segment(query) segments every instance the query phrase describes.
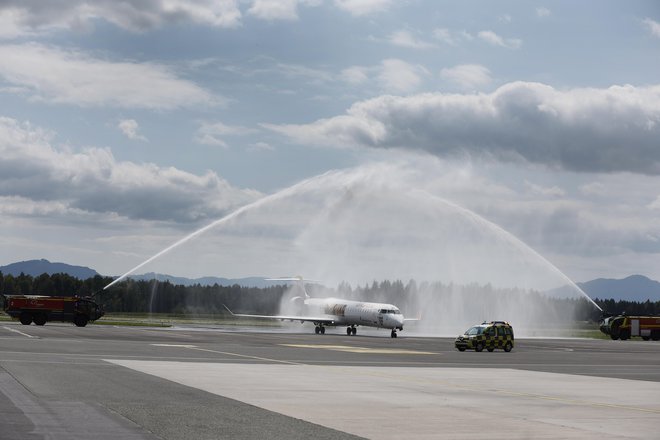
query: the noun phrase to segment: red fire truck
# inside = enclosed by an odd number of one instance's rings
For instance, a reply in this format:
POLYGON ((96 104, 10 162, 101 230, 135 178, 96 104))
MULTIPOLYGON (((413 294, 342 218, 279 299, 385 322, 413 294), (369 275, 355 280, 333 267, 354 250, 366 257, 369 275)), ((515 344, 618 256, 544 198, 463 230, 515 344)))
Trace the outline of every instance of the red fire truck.
POLYGON ((73 322, 76 326, 83 327, 90 321, 94 321, 104 315, 103 308, 93 301, 91 297, 83 297, 73 296, 69 297, 57 296, 21 295, 6 295, 4 299, 4 311, 13 318, 18 319, 24 325, 29 325, 33 322, 37 325, 43 325, 48 321, 54 321, 73 322))
POLYGON ((620 339, 626 340, 633 336, 640 336, 645 340, 651 339, 655 341, 660 340, 660 316, 637 316, 620 315, 616 316, 608 316, 603 318, 600 323, 600 331, 610 336, 614 340, 620 339))

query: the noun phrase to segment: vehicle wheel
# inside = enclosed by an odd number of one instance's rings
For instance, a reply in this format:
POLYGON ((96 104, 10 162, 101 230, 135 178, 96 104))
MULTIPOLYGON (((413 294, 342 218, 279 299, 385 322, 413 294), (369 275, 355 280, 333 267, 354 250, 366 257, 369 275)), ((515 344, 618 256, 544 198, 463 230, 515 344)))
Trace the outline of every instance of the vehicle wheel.
POLYGON ((354 335, 354 337, 357 333, 357 329, 356 327, 352 327, 352 335, 354 335))
POLYGON ((650 339, 650 337, 648 336, 644 336, 641 338, 645 341, 651 340, 650 339))
POLYGON ((494 350, 494 348, 490 347, 488 347, 487 350, 489 352, 493 352, 494 350))
POLYGON ((325 327, 321 326, 320 329, 321 334, 325 334, 325 327))
POLYGON ((618 340, 619 338, 619 336, 614 334, 610 334, 611 339, 614 340, 618 340))
POLYGON ((625 330, 620 332, 620 336, 621 340, 625 340, 630 339, 631 335, 629 330, 625 330))
POLYGON ((513 348, 511 342, 507 342, 504 347, 504 351, 506 352, 510 352, 512 349, 513 348))
POLYGON ((484 347, 482 342, 477 342, 475 346, 475 350, 476 352, 480 352, 484 350, 483 349, 484 347))
POLYGON ((43 326, 47 322, 47 318, 46 315, 42 314, 36 314, 33 319, 35 324, 39 326, 43 326))
POLYGON ((19 321, 20 319, 21 324, 25 325, 29 325, 31 324, 33 319, 31 314, 27 313, 22 313, 20 316, 19 321))
POLYGON ((467 349, 464 347, 457 347, 458 350, 462 352, 463 352, 467 349))
POLYGON ((79 315, 74 318, 74 324, 79 327, 84 327, 87 325, 88 321, 87 317, 79 315))

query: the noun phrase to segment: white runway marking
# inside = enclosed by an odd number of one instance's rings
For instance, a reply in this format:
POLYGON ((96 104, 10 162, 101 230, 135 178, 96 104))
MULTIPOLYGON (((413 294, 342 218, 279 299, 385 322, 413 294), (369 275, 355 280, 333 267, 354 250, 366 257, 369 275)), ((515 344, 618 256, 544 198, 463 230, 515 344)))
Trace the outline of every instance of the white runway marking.
POLYGON ((660 415, 660 383, 507 369, 479 368, 435 368, 291 365, 276 365, 108 360, 109 362, 232 399, 331 428, 369 438, 388 439, 413 438, 419 439, 444 438, 479 439, 487 438, 526 439, 609 439, 654 438, 657 434, 657 421, 660 415))
POLYGON ((4 326, 3 328, 7 330, 21 335, 30 338, 36 338, 36 336, 30 335, 19 330, 4 326))

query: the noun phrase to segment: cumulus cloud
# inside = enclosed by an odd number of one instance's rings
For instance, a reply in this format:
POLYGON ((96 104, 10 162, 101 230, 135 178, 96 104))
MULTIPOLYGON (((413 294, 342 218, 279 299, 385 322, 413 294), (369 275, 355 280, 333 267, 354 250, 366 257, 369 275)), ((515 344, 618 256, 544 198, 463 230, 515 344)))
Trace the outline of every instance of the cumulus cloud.
POLYGON ((380 74, 378 76, 378 81, 383 89, 391 93, 407 93, 413 91, 420 85, 422 80, 421 75, 429 73, 422 66, 414 65, 398 59, 388 59, 382 61, 380 74))
POLYGON ((81 212, 112 215, 133 219, 190 222, 219 217, 242 205, 253 201, 262 196, 257 191, 237 189, 211 171, 198 176, 172 167, 163 168, 153 164, 141 164, 117 161, 108 149, 91 148, 78 152, 53 146, 53 134, 9 118, 0 117, 0 197, 19 199, 23 210, 28 210, 29 201, 35 206, 34 211, 47 210, 67 211, 71 216, 81 212))
POLYGON ((125 136, 132 140, 147 141, 147 138, 143 136, 138 133, 139 129, 138 123, 133 119, 120 120, 117 127, 125 136))
POLYGON ((392 0, 334 0, 335 5, 341 9, 346 11, 355 16, 361 16, 387 10, 392 3, 392 0))
POLYGON ((441 77, 454 83, 465 89, 469 89, 478 88, 491 83, 490 70, 481 65, 475 64, 467 64, 465 65, 460 65, 450 68, 445 68, 441 70, 440 75, 441 77))
POLYGON ((647 18, 643 20, 643 24, 645 25, 649 32, 656 37, 660 38, 660 23, 657 22, 649 18, 647 18))
POLYGON ((6 0, 0 3, 0 23, 8 23, 17 30, 16 36, 25 33, 50 31, 54 29, 83 30, 93 26, 95 20, 104 20, 129 31, 138 32, 161 27, 167 24, 187 22, 225 28, 236 27, 240 25, 241 14, 237 0, 200 0, 193 2, 182 0, 153 1, 135 0, 116 1, 112 0, 99 0, 92 2, 81 0, 47 1, 30 0, 6 0))
POLYGON ((217 122, 213 123, 203 123, 197 131, 194 139, 198 143, 213 146, 219 146, 225 148, 229 146, 222 138, 226 136, 238 136, 251 134, 255 131, 246 127, 228 125, 221 122, 217 122))
POLYGON ((419 39, 412 35, 412 33, 406 30, 400 30, 391 34, 388 39, 391 44, 395 46, 407 48, 418 49, 427 49, 435 47, 433 44, 419 39))
POLYGON ((520 48, 522 44, 522 40, 518 39, 508 38, 504 38, 492 31, 488 30, 478 32, 477 36, 482 40, 491 45, 496 46, 503 47, 511 49, 516 49, 520 48))
POLYGON ((628 85, 605 88, 558 90, 540 83, 515 82, 507 84, 488 94, 452 94, 428 93, 405 97, 383 96, 356 103, 349 108, 346 114, 301 125, 262 124, 267 128, 305 144, 344 147, 402 148, 427 151, 439 156, 463 154, 484 155, 505 161, 525 161, 578 171, 629 171, 637 173, 660 174, 660 150, 657 145, 660 134, 660 86, 638 87, 628 85))
POLYGON ((54 103, 78 105, 83 107, 96 106, 109 106, 127 108, 144 108, 158 110, 168 110, 181 107, 216 104, 223 101, 192 82, 179 78, 172 69, 166 66, 153 63, 140 63, 128 61, 116 62, 98 59, 79 51, 67 50, 36 44, 26 44, 14 45, 0 45, 0 78, 26 92, 31 99, 54 103))

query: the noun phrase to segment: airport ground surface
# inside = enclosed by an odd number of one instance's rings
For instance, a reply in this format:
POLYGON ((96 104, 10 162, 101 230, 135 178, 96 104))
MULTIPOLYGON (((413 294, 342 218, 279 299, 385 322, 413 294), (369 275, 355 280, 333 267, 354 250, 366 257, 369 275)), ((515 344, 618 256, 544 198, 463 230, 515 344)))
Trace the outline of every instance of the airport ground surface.
POLYGON ((91 326, 85 328, 49 323, 44 328, 0 321, 0 439, 278 439, 423 438, 590 439, 657 438, 660 415, 660 342, 571 339, 518 339, 513 352, 456 352, 452 339, 411 337, 403 331, 398 339, 389 338, 389 331, 363 330, 355 337, 346 336, 342 329, 330 330, 324 335, 309 333, 310 327, 301 325, 296 333, 268 330, 217 328, 187 326, 170 328, 91 326))

